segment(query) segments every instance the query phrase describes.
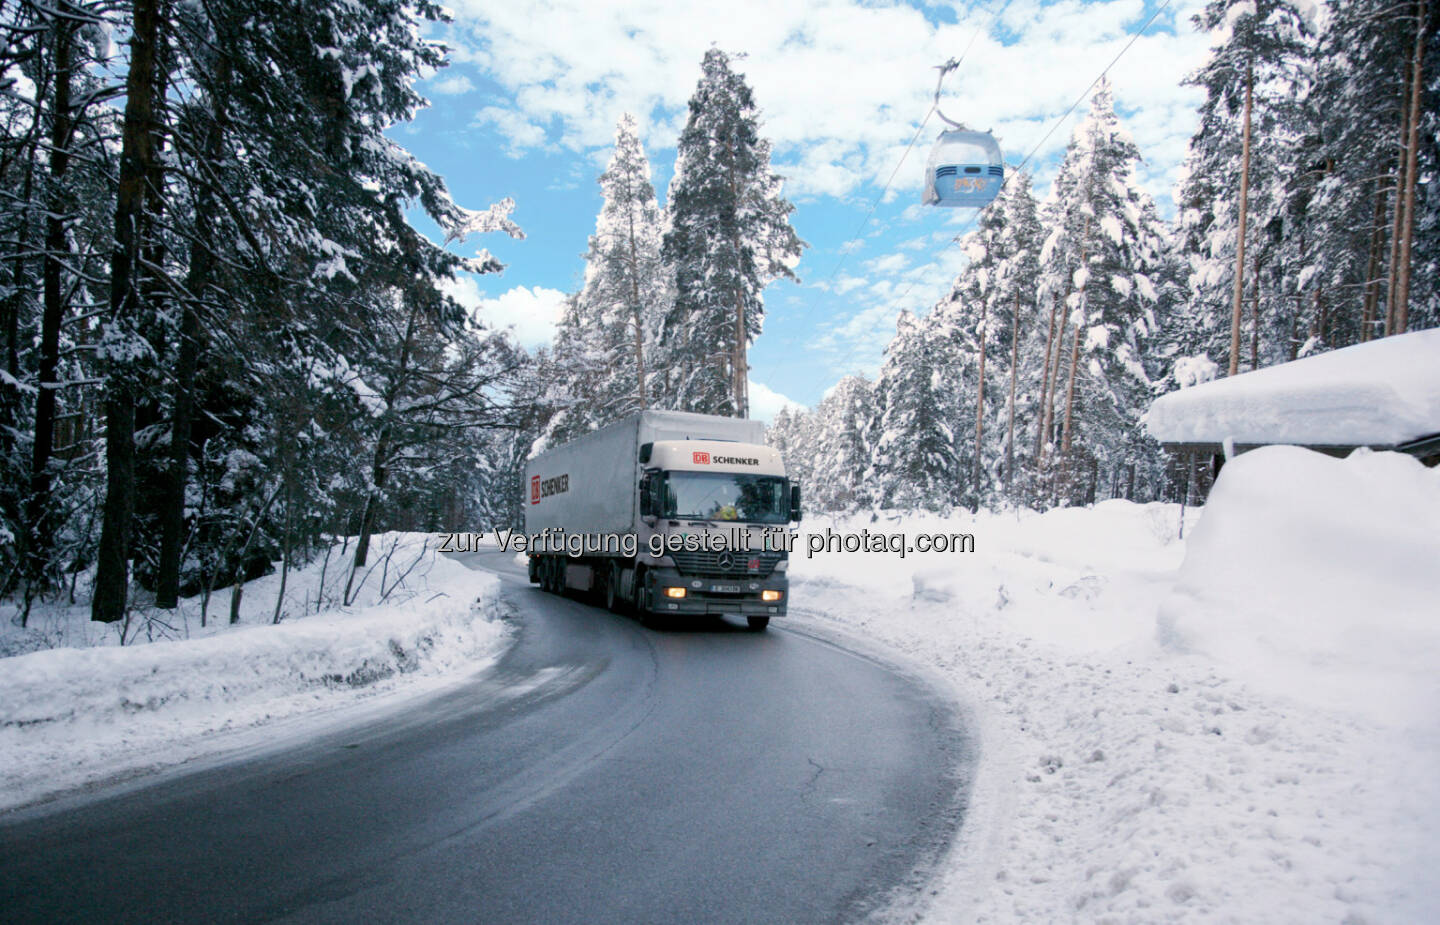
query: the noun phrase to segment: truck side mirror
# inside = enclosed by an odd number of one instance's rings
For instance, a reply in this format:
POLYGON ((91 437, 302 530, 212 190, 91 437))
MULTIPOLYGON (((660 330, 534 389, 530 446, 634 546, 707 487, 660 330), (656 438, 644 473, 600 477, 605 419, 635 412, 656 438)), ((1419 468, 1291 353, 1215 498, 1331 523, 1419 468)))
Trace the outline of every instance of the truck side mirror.
POLYGON ((799 484, 791 485, 790 500, 790 509, 791 515, 790 519, 794 522, 800 522, 802 517, 801 490, 799 484))
POLYGON ((650 474, 645 474, 641 479, 639 485, 639 512, 641 517, 655 516, 653 508, 652 481, 650 474))

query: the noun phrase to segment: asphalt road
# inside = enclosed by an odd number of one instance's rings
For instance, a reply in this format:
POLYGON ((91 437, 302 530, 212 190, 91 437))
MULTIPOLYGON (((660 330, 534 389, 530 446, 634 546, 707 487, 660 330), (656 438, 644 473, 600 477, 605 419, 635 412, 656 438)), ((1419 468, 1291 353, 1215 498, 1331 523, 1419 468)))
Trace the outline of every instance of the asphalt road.
POLYGON ((349 729, 96 795, 0 817, 0 920, 7 922, 821 922, 858 920, 916 892, 959 824, 971 748, 950 707, 916 678, 775 621, 765 634, 723 621, 655 631, 586 603, 547 595, 527 585, 507 556, 481 552, 460 558, 503 574, 505 597, 519 624, 517 643, 498 664, 460 685, 349 729))

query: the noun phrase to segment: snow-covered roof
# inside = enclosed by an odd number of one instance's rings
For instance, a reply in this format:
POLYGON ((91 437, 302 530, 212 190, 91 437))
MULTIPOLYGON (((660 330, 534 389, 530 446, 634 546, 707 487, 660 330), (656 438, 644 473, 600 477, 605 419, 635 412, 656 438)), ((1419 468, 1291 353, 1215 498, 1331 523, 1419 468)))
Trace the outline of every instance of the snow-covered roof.
POLYGON ((1393 446, 1440 433, 1440 328, 1393 336, 1198 385, 1162 396, 1152 404, 1145 423, 1150 434, 1162 443, 1222 444, 1227 438, 1238 444, 1291 444, 1311 446, 1393 446))

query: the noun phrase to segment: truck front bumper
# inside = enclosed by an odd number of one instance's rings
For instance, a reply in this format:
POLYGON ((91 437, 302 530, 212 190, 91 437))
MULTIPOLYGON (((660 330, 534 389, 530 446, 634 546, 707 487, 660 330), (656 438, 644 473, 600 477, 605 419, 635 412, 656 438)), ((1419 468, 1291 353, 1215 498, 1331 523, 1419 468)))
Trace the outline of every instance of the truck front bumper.
POLYGON ((786 614, 789 595, 788 580, 784 573, 774 573, 766 577, 710 578, 683 575, 673 568, 657 568, 646 573, 651 609, 654 613, 669 614, 764 616, 782 616, 786 614), (665 590, 670 588, 684 588, 685 596, 678 598, 668 596, 665 590), (765 601, 762 596, 764 591, 779 592, 779 601, 765 601))

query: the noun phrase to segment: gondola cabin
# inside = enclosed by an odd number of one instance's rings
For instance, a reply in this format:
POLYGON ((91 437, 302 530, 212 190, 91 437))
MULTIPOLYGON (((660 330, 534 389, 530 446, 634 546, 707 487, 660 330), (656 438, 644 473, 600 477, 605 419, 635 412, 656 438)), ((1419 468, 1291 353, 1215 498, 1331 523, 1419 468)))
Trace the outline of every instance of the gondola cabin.
POLYGON ((949 130, 942 133, 932 149, 927 163, 924 204, 952 207, 982 208, 997 198, 1004 181, 1004 161, 999 145, 990 133, 965 130, 949 130))

